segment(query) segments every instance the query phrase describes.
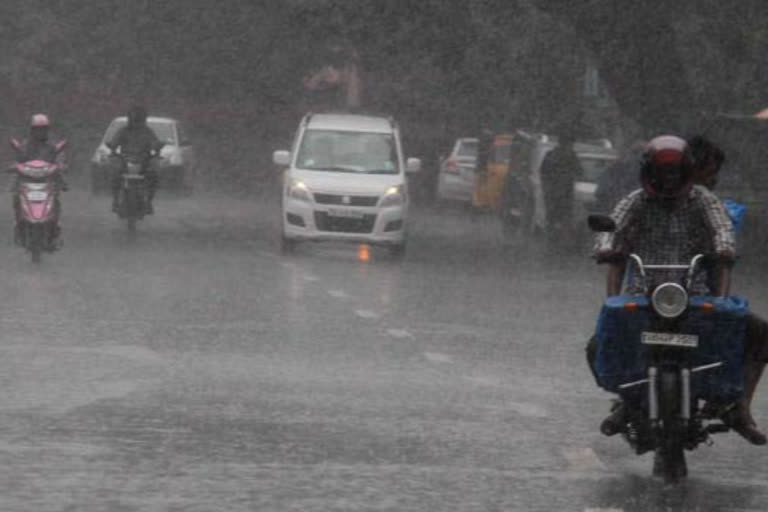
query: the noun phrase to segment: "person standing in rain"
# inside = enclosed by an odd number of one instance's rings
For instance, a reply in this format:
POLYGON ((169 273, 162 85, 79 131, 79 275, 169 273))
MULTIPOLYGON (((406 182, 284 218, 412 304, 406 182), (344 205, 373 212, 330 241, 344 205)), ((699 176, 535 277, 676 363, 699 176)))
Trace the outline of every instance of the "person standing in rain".
POLYGON ((558 145, 545 156, 541 166, 540 173, 548 236, 551 241, 567 241, 571 226, 574 200, 574 185, 577 177, 581 175, 583 171, 573 146, 575 142, 575 135, 570 127, 561 127, 558 131, 558 145))
POLYGON ((641 158, 647 142, 642 140, 637 140, 630 145, 625 154, 604 171, 598 179, 595 194, 595 201, 601 212, 610 213, 618 202, 624 197, 639 187, 639 182, 641 163, 641 158))

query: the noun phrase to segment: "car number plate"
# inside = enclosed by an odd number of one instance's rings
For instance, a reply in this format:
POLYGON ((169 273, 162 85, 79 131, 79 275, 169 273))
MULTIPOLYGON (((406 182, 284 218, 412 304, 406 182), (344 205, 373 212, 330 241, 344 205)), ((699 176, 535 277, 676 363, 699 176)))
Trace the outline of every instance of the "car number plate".
POLYGON ((683 347, 698 347, 699 336, 695 335, 673 333, 643 332, 641 340, 643 344, 650 345, 678 346, 683 347))
POLYGON ((356 210, 342 209, 328 209, 328 215, 334 217, 350 218, 355 219, 360 219, 364 218, 364 213, 356 210))
POLYGON ((26 195, 29 201, 45 201, 48 197, 48 196, 47 192, 41 191, 29 191, 26 195))

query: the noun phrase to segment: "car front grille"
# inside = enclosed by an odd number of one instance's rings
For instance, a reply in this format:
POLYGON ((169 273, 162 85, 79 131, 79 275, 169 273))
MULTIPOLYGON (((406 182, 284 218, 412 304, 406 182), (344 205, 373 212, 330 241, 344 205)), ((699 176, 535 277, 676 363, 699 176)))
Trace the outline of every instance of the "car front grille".
POLYGON ((331 216, 326 212, 315 211, 314 217, 316 228, 320 231, 346 233, 372 233, 376 219, 376 214, 366 214, 361 218, 351 218, 331 216))
POLYGON ((369 207, 376 206, 380 197, 377 196, 370 196, 342 195, 330 194, 314 193, 313 195, 315 200, 318 204, 337 205, 343 205, 369 207), (348 197, 347 201, 344 200, 348 197))

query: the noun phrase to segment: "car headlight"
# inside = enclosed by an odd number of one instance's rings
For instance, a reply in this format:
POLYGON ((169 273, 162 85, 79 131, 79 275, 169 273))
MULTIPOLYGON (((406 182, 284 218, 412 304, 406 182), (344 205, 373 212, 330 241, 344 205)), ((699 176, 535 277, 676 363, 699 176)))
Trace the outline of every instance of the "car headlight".
POLYGON ((654 309, 660 316, 671 319, 680 316, 686 309, 688 305, 688 295, 685 289, 677 283, 664 283, 656 288, 653 293, 651 299, 654 309))
POLYGON ((312 200, 311 195, 306 185, 302 182, 297 180, 293 180, 290 184, 287 191, 287 196, 294 199, 302 201, 311 202, 312 200))
POLYGON ((385 193, 380 203, 380 207, 384 207, 399 206, 403 204, 405 200, 404 195, 404 189, 402 185, 398 185, 389 188, 385 193))

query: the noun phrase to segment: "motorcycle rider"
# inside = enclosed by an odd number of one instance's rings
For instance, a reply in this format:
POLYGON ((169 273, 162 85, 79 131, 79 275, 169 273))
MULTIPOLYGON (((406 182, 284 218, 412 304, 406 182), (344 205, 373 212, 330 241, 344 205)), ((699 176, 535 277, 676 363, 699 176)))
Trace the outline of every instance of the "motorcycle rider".
MULTIPOLYGON (((141 163, 147 186, 147 214, 154 214, 153 201, 158 180, 157 172, 151 166, 150 159, 163 145, 154 132, 147 124, 147 109, 141 105, 133 105, 127 112, 127 124, 119 130, 106 145, 115 153, 119 150, 124 158, 135 160, 141 163)), ((113 197, 112 210, 117 213, 119 194, 122 185, 121 178, 125 168, 123 164, 114 170, 112 177, 112 193, 113 197)))
MULTIPOLYGON (((735 258, 734 227, 720 200, 705 187, 694 183, 695 162, 687 142, 680 137, 665 135, 652 139, 644 152, 641 167, 642 188, 631 193, 619 202, 611 215, 617 228, 611 233, 599 233, 596 238, 595 257, 597 261, 609 264, 606 281, 607 294, 611 296, 620 294, 628 253, 637 253, 642 260, 655 264, 667 264, 690 260, 697 253, 716 255, 715 274, 717 278, 713 283, 704 272, 697 275, 692 284, 692 294, 725 296, 730 292, 730 270, 735 258)), ((733 429, 753 444, 765 444, 765 437, 756 427, 749 411, 749 400, 744 399, 724 419, 733 429)), ((601 425, 601 431, 609 435, 617 433, 624 427, 627 410, 623 403, 619 403, 601 425)), ((636 272, 629 281, 629 293, 638 293, 643 289, 636 272)), ((587 349, 592 365, 594 360, 592 346, 587 349)))
MULTIPOLYGON (((19 144, 14 144, 16 162, 21 163, 36 160, 40 160, 53 163, 58 161, 65 170, 63 158, 58 146, 49 141, 50 123, 49 117, 43 113, 37 113, 31 117, 29 129, 29 138, 19 144)), ((14 228, 14 238, 18 243, 19 237, 20 201, 18 195, 18 188, 19 176, 16 175, 12 185, 13 203, 16 224, 14 228)), ((64 191, 68 188, 60 171, 55 176, 55 184, 57 191, 64 191)), ((61 207, 57 194, 55 203, 56 217, 60 217, 61 207)), ((54 242, 60 239, 61 228, 57 225, 53 238, 54 242)))

